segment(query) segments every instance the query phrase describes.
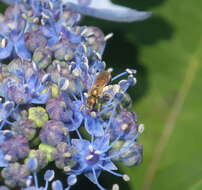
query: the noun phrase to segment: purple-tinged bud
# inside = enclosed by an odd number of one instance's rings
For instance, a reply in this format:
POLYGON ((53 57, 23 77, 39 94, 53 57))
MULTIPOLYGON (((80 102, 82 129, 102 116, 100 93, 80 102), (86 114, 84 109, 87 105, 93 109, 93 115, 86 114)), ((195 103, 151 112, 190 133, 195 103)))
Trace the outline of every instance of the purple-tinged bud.
MULTIPOLYGON (((29 154, 28 159, 31 158, 35 158, 37 161, 37 166, 36 171, 38 171, 42 169, 47 166, 48 162, 48 157, 46 153, 46 152, 39 150, 31 150, 29 154)), ((27 159, 26 162, 27 164, 27 159)))
POLYGON ((64 116, 63 115, 65 116, 66 114, 65 109, 66 111, 67 107, 62 97, 57 97, 59 98, 55 98, 51 99, 47 102, 46 109, 51 119, 56 120, 62 120, 60 119, 64 116))
POLYGON ((53 157, 53 153, 55 149, 56 148, 52 146, 47 144, 40 144, 39 147, 39 151, 42 151, 46 154, 48 162, 52 162, 54 160, 53 157))
POLYGON ((13 59, 8 65, 8 71, 13 74, 15 75, 19 74, 19 71, 27 71, 24 73, 26 77, 29 77, 35 73, 35 70, 33 68, 32 62, 31 62, 27 60, 23 60, 19 58, 15 58, 17 59, 13 59))
POLYGON ((29 119, 24 118, 20 120, 17 124, 12 127, 12 131, 13 131, 18 135, 24 136, 25 137, 29 140, 33 139, 33 137, 34 137, 36 133, 36 129, 37 127, 34 122, 35 121, 33 121, 29 119))
POLYGON ((124 139, 128 140, 133 138, 137 135, 138 131, 137 116, 135 115, 136 114, 125 109, 122 109, 119 114, 115 117, 114 122, 112 122, 111 133, 111 135, 112 139, 116 139, 118 137, 122 139, 124 139))
POLYGON ((21 187, 25 187, 26 185, 27 179, 30 174, 28 168, 24 165, 22 165, 18 163, 14 163, 10 164, 5 168, 2 170, 1 174, 4 179, 5 184, 12 188, 17 186, 21 187))
POLYGON ((50 64, 51 64, 52 60, 52 53, 50 49, 42 47, 40 47, 36 49, 33 54, 33 61, 37 64, 39 68, 44 69, 50 64))
POLYGON ((41 47, 45 47, 47 43, 47 40, 40 30, 36 30, 38 31, 34 31, 25 33, 25 42, 27 47, 30 51, 34 52, 35 49, 41 47))
POLYGON ((51 48, 54 53, 54 55, 57 60, 61 60, 70 61, 74 56, 74 50, 75 46, 74 48, 73 45, 65 40, 62 41, 56 44, 51 48))
POLYGON ((101 54, 103 53, 105 46, 106 42, 105 37, 103 33, 99 28, 95 27, 89 27, 85 29, 84 30, 83 32, 86 39, 86 42, 85 43, 88 48, 90 48, 92 54, 93 51, 99 52, 101 54))
POLYGON ((19 160, 17 159, 22 159, 26 157, 28 155, 29 151, 29 147, 27 139, 25 137, 18 135, 20 136, 12 137, 10 138, 5 140, 1 145, 0 148, 3 152, 5 156, 8 161, 12 161, 13 162, 19 160))
POLYGON ((126 141, 123 145, 120 150, 121 156, 120 154, 120 159, 123 163, 124 165, 129 166, 139 165, 142 161, 143 153, 143 149, 142 145, 138 144, 137 142, 133 142, 129 140, 130 141, 126 141))
POLYGON ((81 15, 80 14, 76 12, 71 10, 72 9, 67 9, 69 10, 64 10, 63 13, 62 18, 64 19, 66 27, 67 26, 72 26, 79 22, 81 18, 81 15))
POLYGON ((74 151, 73 147, 69 146, 67 143, 63 142, 61 143, 59 143, 56 148, 54 152, 53 151, 53 155, 55 162, 57 168, 65 170, 65 169, 69 168, 69 170, 76 165, 76 160, 75 162, 72 158, 73 153, 74 155, 75 149, 74 151))
POLYGON ((66 141, 68 134, 68 130, 65 128, 63 123, 59 121, 52 120, 48 120, 50 121, 46 122, 44 126, 40 132, 40 138, 42 142, 42 143, 47 144, 54 146, 55 146, 61 142, 66 141))

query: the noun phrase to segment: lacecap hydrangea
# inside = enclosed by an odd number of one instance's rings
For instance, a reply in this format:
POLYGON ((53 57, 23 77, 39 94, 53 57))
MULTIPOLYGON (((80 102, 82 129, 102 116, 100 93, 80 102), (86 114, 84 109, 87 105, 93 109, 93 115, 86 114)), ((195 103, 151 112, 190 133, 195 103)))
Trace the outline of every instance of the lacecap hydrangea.
MULTIPOLYGON (((126 181, 130 180, 127 174, 120 174, 114 162, 121 162, 127 166, 138 165, 142 160, 142 146, 138 142, 138 138, 144 130, 143 124, 138 124, 137 115, 130 110, 131 100, 127 92, 128 88, 136 83, 135 70, 128 69, 116 76, 113 76, 113 70, 107 67, 102 58, 106 43, 112 34, 105 35, 98 27, 79 25, 82 18, 85 15, 113 21, 128 22, 144 20, 150 16, 149 12, 139 11, 113 4, 110 0, 2 0, 9 5, 4 14, 0 19, 0 131, 0 170, 1 174, 0 183, 0 190, 7 190, 15 188, 23 190, 46 190, 50 187, 54 190, 68 190, 77 183, 78 175, 84 175, 100 189, 106 189, 99 183, 98 179, 102 172, 107 172, 122 178, 126 181), (50 168, 50 164, 66 175, 67 179, 65 183, 56 177, 54 167, 44 173, 44 183, 39 182, 37 175, 46 168, 50 168)), ((113 185, 112 189, 119 189, 118 183, 113 185)))

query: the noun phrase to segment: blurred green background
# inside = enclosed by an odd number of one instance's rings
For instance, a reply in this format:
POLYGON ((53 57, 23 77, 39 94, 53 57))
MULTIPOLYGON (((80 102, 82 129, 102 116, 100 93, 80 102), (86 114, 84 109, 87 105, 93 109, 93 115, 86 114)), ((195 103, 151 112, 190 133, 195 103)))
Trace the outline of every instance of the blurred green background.
MULTIPOLYGON (((144 162, 139 166, 130 168, 126 168, 121 165, 121 171, 130 175, 131 180, 128 184, 118 179, 107 174, 101 177, 101 183, 107 187, 111 187, 112 183, 121 183, 121 190, 202 190, 202 104, 201 100, 202 92, 202 7, 202 1, 198 0, 114 0, 114 2, 137 9, 144 10, 148 10, 153 12, 153 16, 149 19, 143 22, 124 24, 126 23, 114 23, 107 21, 103 21, 91 18, 86 18, 82 23, 88 25, 94 25, 99 27, 106 33, 114 32, 114 37, 109 41, 105 52, 104 59, 107 63, 109 67, 113 67, 116 73, 121 72, 126 68, 135 68, 138 72, 137 77, 138 83, 135 88, 130 90, 130 94, 133 99, 133 110, 139 115, 139 122, 145 124, 145 131, 139 140, 144 145, 144 162)), ((98 189, 94 186, 89 184, 85 187, 82 183, 86 184, 87 181, 81 179, 81 184, 74 189, 89 189, 87 190, 98 189)), ((3 7, 1 3, 2 11, 3 7)))
MULTIPOLYGON (((85 22, 90 25, 96 25, 103 29, 105 33, 114 32, 114 37, 108 43, 104 58, 110 66, 114 67, 114 71, 121 72, 125 67, 136 68, 138 72, 137 78, 139 83, 130 92, 134 102, 133 106, 133 110, 138 114, 140 122, 145 124, 145 131, 139 140, 144 145, 144 161, 140 166, 129 168, 121 167, 123 172, 130 174, 131 180, 128 186, 124 183, 120 189, 127 190, 202 190, 202 99, 202 12, 202 1, 198 0, 119 0, 114 0, 113 2, 141 10, 148 10, 153 12, 153 16, 149 19, 143 22, 125 24, 100 21, 93 19, 89 19, 85 22)), ((114 181, 119 183, 121 181, 114 178, 114 181)))

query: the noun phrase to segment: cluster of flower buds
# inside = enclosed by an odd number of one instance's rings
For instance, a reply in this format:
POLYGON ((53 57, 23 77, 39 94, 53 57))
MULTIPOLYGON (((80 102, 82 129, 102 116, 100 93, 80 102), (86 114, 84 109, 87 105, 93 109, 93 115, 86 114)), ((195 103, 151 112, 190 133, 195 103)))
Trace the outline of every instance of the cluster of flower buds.
MULTIPOLYGON (((16 187, 22 190, 47 190, 51 184, 52 190, 68 190, 77 183, 77 176, 83 175, 96 184, 99 189, 104 190, 98 181, 100 174, 104 171, 123 178, 126 182, 130 176, 116 172, 117 168, 113 162, 118 161, 127 166, 138 165, 142 159, 142 147, 137 141, 144 128, 142 124, 138 124, 136 114, 130 111, 131 100, 127 92, 128 88, 136 84, 135 70, 129 69, 119 75, 112 77, 113 72, 112 68, 107 69, 102 57, 106 42, 113 34, 104 35, 102 31, 96 27, 78 25, 83 15, 94 16, 99 18, 117 21, 129 21, 142 20, 148 17, 150 13, 137 11, 114 4, 107 0, 4 0, 9 6, 2 17, 0 24, 1 29, 0 34, 0 132, 0 185, 0 190, 8 190, 16 187), (66 183, 54 178, 55 174, 54 167, 44 173, 44 184, 39 183, 37 175, 50 164, 68 176, 66 183)), ((112 189, 118 189, 118 184, 114 184, 112 189)))

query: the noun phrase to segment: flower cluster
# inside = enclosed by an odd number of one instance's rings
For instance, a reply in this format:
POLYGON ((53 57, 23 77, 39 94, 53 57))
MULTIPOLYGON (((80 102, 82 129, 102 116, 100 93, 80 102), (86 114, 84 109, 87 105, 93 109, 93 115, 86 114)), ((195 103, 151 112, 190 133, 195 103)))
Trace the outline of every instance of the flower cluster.
MULTIPOLYGON (((107 0, 3 0, 9 5, 0 23, 1 28, 0 35, 0 161, 1 182, 0 190, 8 190, 16 187, 22 190, 47 190, 50 183, 53 190, 68 190, 77 183, 77 176, 84 175, 101 189, 105 190, 98 181, 100 174, 104 171, 123 178, 126 182, 130 176, 116 172, 117 168, 112 161, 118 161, 127 166, 138 165, 142 159, 142 146, 136 141, 143 131, 143 124, 138 124, 136 114, 130 111, 131 100, 127 92, 128 88, 136 84, 135 70, 129 69, 119 75, 112 77, 112 68, 107 69, 102 57, 106 42, 113 34, 105 35, 99 28, 90 26, 80 26, 79 23, 83 15, 93 16, 104 19, 116 21, 128 21, 142 20, 148 17, 150 13, 137 11, 114 4, 107 0), (55 174, 54 169, 46 171, 44 175, 44 184, 40 184, 36 175, 43 169, 48 167, 51 162, 67 176, 67 183, 63 184, 59 179, 54 179, 55 174), (126 78, 115 82, 120 78, 126 78)), ((118 189, 118 184, 114 184, 113 189, 118 189)))

